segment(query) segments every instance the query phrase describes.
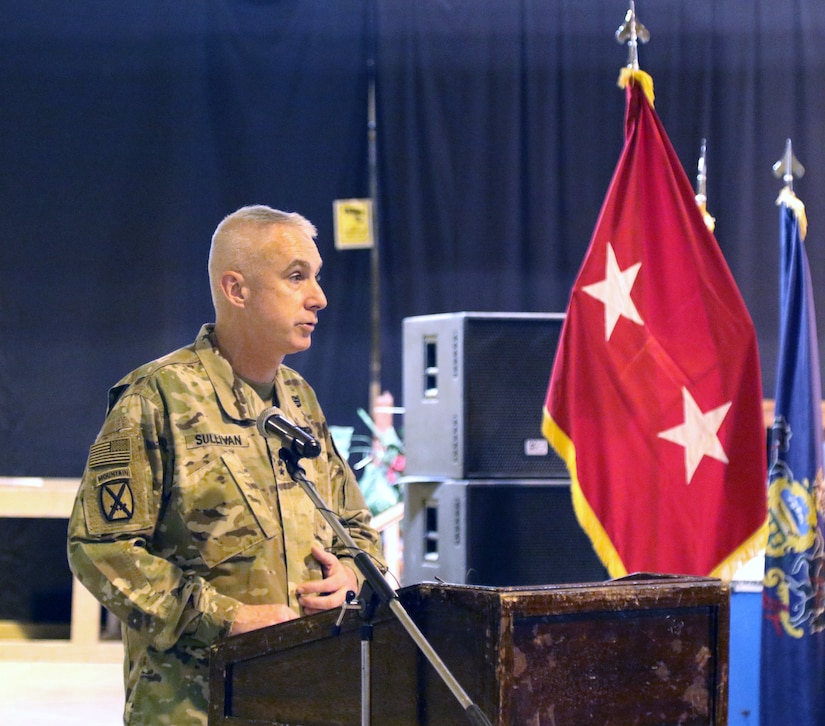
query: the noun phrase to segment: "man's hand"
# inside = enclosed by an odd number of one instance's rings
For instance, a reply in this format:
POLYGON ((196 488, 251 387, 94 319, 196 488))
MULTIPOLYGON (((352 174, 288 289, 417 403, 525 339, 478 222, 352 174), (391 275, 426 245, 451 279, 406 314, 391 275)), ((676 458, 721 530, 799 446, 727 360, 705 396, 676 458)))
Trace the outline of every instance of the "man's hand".
MULTIPOLYGON (((337 558, 318 544, 313 544, 311 554, 321 565, 323 579, 310 581, 300 584, 295 590, 305 614, 311 614, 338 607, 344 602, 348 591, 357 592, 358 586, 354 571, 340 562, 337 558)), ((300 617, 285 604, 245 605, 241 607, 231 628, 229 635, 236 635, 300 617)))
POLYGON ((316 543, 312 545, 311 554, 320 563, 324 579, 308 581, 297 586, 296 591, 305 614, 311 614, 338 607, 344 602, 348 591, 358 592, 358 585, 356 575, 352 569, 344 565, 332 554, 316 543))
POLYGON ((246 604, 240 608, 228 635, 236 635, 300 617, 286 605, 279 604, 250 605, 246 604))

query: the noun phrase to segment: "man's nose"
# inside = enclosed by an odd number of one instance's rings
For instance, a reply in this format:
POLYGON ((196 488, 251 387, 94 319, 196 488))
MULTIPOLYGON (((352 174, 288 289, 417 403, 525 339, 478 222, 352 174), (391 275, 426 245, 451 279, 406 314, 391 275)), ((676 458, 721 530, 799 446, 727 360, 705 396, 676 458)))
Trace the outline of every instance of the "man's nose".
POLYGON ((325 308, 327 305, 327 298, 320 284, 317 280, 313 280, 312 284, 313 286, 310 292, 308 300, 308 306, 314 309, 319 310, 325 308))

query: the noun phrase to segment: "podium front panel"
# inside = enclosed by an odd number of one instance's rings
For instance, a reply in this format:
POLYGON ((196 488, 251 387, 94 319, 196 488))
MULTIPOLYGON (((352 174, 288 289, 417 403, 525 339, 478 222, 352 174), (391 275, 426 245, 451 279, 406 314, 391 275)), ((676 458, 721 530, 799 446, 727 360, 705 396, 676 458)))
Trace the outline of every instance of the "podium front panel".
MULTIPOLYGON (((558 726, 616 723, 643 726, 721 726, 727 723, 727 678, 729 635, 729 588, 715 579, 672 577, 636 577, 606 582, 526 588, 499 588, 424 583, 399 590, 399 600, 466 693, 494 725, 547 724, 558 726)), ((360 680, 361 623, 357 613, 347 613, 339 636, 331 632, 338 612, 328 612, 229 638, 212 650, 209 724, 213 726, 356 726, 361 723, 360 680)), ((393 726, 450 726, 467 722, 463 709, 388 608, 381 606, 373 622, 371 651, 372 723, 393 726)))

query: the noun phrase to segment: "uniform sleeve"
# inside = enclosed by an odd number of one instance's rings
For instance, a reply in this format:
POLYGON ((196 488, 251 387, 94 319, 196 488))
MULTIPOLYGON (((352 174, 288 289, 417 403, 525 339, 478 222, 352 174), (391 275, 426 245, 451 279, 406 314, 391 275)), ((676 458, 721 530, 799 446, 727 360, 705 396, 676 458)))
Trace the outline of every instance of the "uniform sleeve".
POLYGON ((91 449, 70 520, 68 535, 68 558, 71 569, 83 585, 126 626, 133 629, 152 647, 166 651, 184 636, 199 644, 208 645, 227 634, 241 605, 238 601, 219 593, 202 578, 184 571, 162 557, 152 553, 149 549, 164 501, 164 472, 167 455, 165 448, 164 421, 160 408, 149 396, 127 393, 116 403, 91 449))
MULTIPOLYGON (((330 453, 330 473, 334 488, 337 489, 338 515, 357 546, 371 557, 383 574, 388 569, 383 556, 380 535, 371 525, 371 514, 357 480, 351 468, 339 455, 330 436, 328 434, 327 449, 330 453)), ((354 553, 349 553, 337 540, 332 552, 344 563, 355 571, 358 580, 359 588, 363 583, 363 578, 354 561, 354 553)))

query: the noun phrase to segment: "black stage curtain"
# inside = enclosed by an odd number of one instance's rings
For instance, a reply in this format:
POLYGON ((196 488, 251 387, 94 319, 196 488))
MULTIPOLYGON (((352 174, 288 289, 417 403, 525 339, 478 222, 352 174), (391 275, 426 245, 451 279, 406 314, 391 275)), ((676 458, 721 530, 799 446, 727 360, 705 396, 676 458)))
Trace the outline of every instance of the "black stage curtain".
MULTIPOLYGON (((628 51, 612 37, 628 6, 625 0, 186 0, 28 0, 24 4, 3 0, 0 33, 0 199, 4 237, 0 251, 0 475, 78 476, 102 420, 108 387, 136 365, 192 341, 201 323, 213 319, 205 271, 209 237, 220 218, 244 203, 261 203, 302 212, 318 225, 328 303, 311 351, 289 360, 315 386, 332 423, 357 424, 356 408, 368 406, 370 338, 370 257, 367 251, 337 252, 333 246, 332 201, 368 194, 367 91, 372 68, 376 78, 382 321, 382 385, 401 399, 401 321, 405 316, 453 311, 563 311, 621 149, 625 98, 615 83, 628 51)), ((795 185, 810 218, 809 249, 815 289, 825 280, 825 184, 825 67, 825 8, 819 0, 642 0, 636 10, 653 37, 640 50, 641 66, 655 78, 658 112, 690 177, 694 177, 701 138, 708 138, 709 208, 717 219, 717 237, 758 328, 766 395, 772 396, 777 338, 778 181, 770 173, 789 136, 809 173, 795 185)), ((820 315, 820 339, 825 341, 825 307, 820 315)))

